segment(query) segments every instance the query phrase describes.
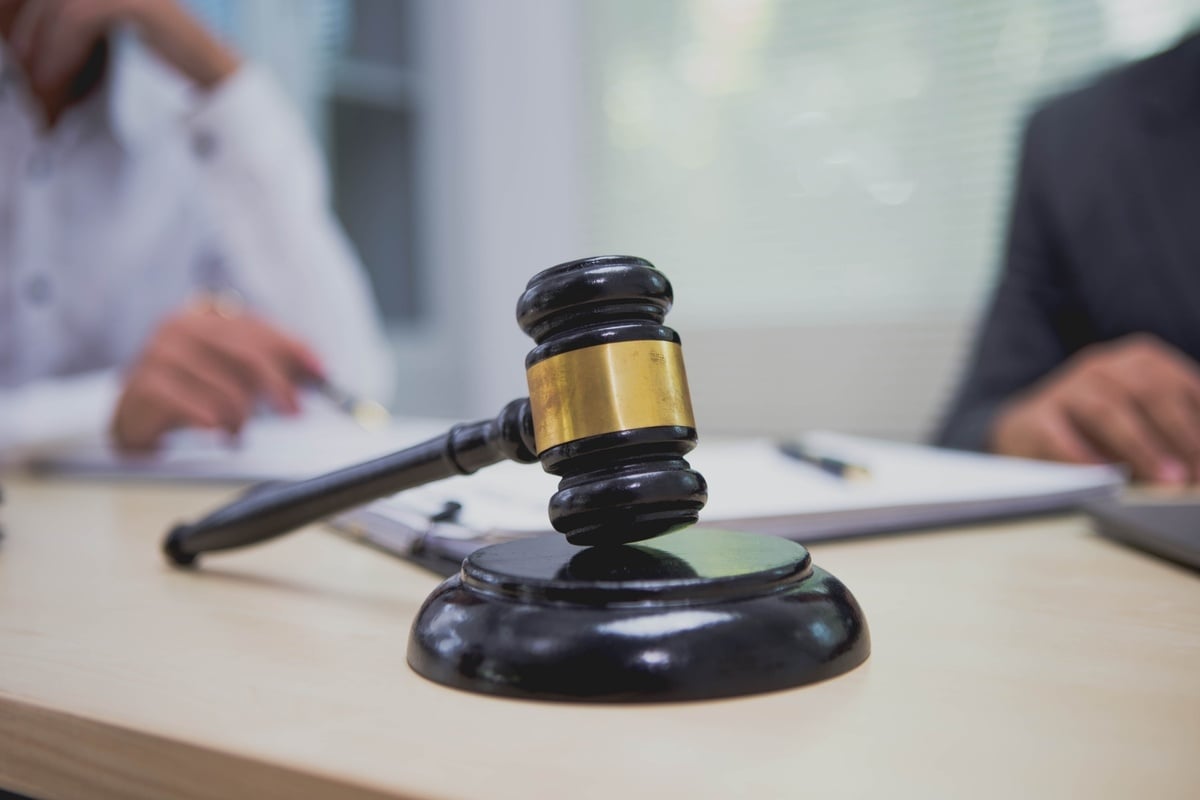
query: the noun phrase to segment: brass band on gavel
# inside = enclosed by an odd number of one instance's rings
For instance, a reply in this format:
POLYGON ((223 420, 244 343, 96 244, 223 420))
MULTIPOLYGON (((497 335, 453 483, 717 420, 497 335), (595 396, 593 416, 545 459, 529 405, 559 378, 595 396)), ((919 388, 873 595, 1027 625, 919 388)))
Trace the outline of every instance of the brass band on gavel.
POLYGON ((567 442, 616 431, 663 426, 695 427, 681 347, 677 342, 657 340, 635 340, 596 345, 559 354, 529 366, 527 376, 537 452, 542 452, 567 442))

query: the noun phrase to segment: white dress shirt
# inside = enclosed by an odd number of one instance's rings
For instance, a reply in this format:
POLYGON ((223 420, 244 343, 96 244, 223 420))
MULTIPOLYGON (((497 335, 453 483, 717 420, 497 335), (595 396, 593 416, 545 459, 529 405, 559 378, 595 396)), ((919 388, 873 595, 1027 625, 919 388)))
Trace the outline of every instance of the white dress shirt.
POLYGON ((201 290, 236 290, 252 309, 315 349, 335 382, 370 397, 387 397, 392 377, 387 350, 363 271, 330 209, 323 164, 302 122, 266 74, 248 63, 211 92, 194 88, 128 35, 112 36, 108 69, 103 85, 46 131, 20 72, 0 46, 0 458, 52 440, 105 429, 119 393, 121 370, 135 358, 157 324, 201 290))

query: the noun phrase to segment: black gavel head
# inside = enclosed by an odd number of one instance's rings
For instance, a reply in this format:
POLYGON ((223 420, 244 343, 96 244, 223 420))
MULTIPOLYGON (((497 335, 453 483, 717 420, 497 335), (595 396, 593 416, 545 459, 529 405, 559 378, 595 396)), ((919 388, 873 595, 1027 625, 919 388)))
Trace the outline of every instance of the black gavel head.
POLYGON ((629 256, 601 256, 559 264, 532 277, 517 306, 518 323, 537 343, 525 360, 536 451, 545 470, 562 478, 549 506, 550 522, 575 545, 622 544, 651 538, 695 522, 707 499, 707 483, 682 457, 695 446, 697 438, 678 334, 662 323, 672 303, 672 289, 667 279, 649 261, 629 256))

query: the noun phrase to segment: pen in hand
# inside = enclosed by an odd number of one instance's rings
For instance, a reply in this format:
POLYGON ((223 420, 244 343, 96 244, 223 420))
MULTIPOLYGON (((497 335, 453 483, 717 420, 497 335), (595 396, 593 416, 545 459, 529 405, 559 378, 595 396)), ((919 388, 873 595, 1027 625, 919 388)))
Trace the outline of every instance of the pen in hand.
MULTIPOLYGON (((325 397, 338 409, 348 415, 366 430, 377 430, 387 426, 392 416, 382 404, 374 400, 360 397, 324 377, 324 371, 320 364, 305 348, 301 347, 301 369, 307 379, 305 383, 325 397)), ((246 316, 246 303, 240 292, 230 286, 217 289, 207 288, 199 291, 193 301, 193 308, 229 321, 237 321, 246 316)))
POLYGON ((870 471, 867 467, 842 460, 832 456, 814 451, 799 442, 792 441, 779 444, 780 452, 788 457, 808 464, 828 474, 843 480, 854 481, 870 479, 870 471))
POLYGON ((330 401, 340 410, 348 414, 362 427, 368 430, 376 430, 386 426, 391 419, 391 415, 383 405, 377 401, 359 397, 324 378, 314 382, 313 387, 330 401))

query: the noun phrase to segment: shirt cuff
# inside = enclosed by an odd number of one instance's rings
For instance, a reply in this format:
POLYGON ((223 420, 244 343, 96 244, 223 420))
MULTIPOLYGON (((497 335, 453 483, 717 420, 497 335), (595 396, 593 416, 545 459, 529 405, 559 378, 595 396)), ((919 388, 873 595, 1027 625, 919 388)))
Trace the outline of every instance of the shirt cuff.
POLYGON ((0 463, 13 463, 27 460, 69 442, 81 440, 104 440, 121 390, 121 377, 115 369, 67 377, 37 381, 18 388, 0 392, 0 463))

